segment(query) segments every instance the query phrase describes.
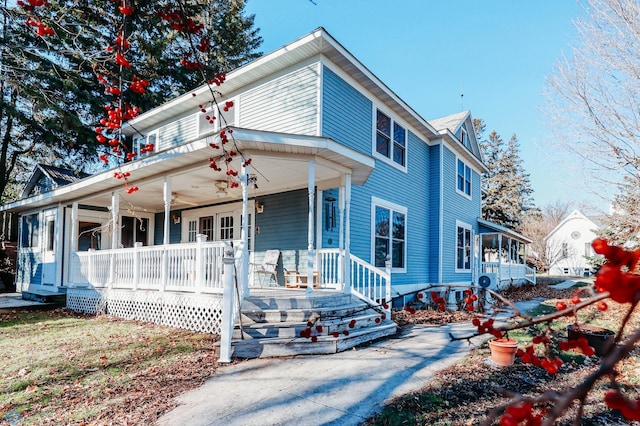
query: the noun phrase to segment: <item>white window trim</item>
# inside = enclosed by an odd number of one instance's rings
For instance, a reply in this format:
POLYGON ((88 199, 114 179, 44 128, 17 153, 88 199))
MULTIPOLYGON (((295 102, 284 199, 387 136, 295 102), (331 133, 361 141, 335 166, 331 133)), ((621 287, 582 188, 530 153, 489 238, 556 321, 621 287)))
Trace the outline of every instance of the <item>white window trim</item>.
POLYGON ((409 151, 409 129, 407 125, 395 119, 393 114, 387 110, 373 104, 372 113, 372 154, 375 158, 384 162, 405 173, 408 173, 409 151), (389 117, 391 121, 391 140, 390 144, 391 154, 389 158, 381 154, 377 151, 377 112, 378 110, 389 117), (400 126, 405 129, 406 136, 405 145, 405 165, 400 165, 393 160, 393 150, 394 146, 393 137, 393 126, 395 122, 400 126))
POLYGON ((389 209, 395 212, 401 213, 405 215, 404 244, 405 246, 403 263, 403 267, 392 267, 391 270, 395 273, 406 273, 407 268, 408 246, 408 242, 407 238, 408 232, 408 208, 395 203, 372 196, 371 201, 371 219, 370 223, 371 243, 370 258, 371 264, 375 264, 375 211, 376 207, 381 207, 389 209))
POLYGON ((474 199, 473 198, 473 173, 474 169, 462 158, 456 155, 455 168, 454 166, 455 172, 455 179, 454 181, 456 192, 461 195, 470 200, 474 199), (470 194, 468 194, 462 190, 458 189, 458 162, 461 161, 465 167, 465 171, 467 167, 470 172, 470 194))
MULTIPOLYGON (((219 110, 213 105, 206 108, 206 114, 215 116, 215 120, 213 124, 205 123, 204 117, 202 117, 203 113, 199 110, 196 114, 197 133, 199 138, 210 134, 219 132, 221 128, 221 120, 219 116, 219 110)), ((233 127, 239 127, 238 123, 239 117, 239 96, 234 96, 218 101, 221 111, 224 107, 226 101, 231 101, 234 103, 232 112, 233 112, 232 122, 229 125, 233 127)), ((223 115, 224 111, 222 111, 223 115)))
POLYGON ((454 239, 455 243, 454 245, 455 249, 454 262, 455 273, 468 273, 472 271, 474 266, 474 261, 473 257, 474 251, 474 231, 472 226, 468 223, 456 220, 456 225, 454 239), (458 245, 457 236, 458 228, 461 228, 469 230, 471 234, 469 244, 470 242, 470 265, 469 269, 462 269, 458 268, 458 245))
MULTIPOLYGON (((180 243, 188 243, 188 234, 189 230, 188 225, 189 221, 198 221, 198 227, 200 217, 215 216, 221 213, 229 212, 233 213, 234 219, 237 218, 237 221, 234 220, 234 235, 238 236, 233 240, 239 240, 241 236, 241 228, 242 202, 205 207, 187 210, 183 210, 181 216, 181 238, 180 243)), ((249 226, 250 232, 254 234, 255 214, 250 214, 255 211, 254 200, 248 200, 248 209, 252 222, 249 226)), ((255 235, 249 237, 254 244, 255 239, 255 235)), ((214 232, 218 232, 218 225, 216 222, 214 232)))
POLYGON ((158 151, 159 134, 159 130, 157 129, 146 134, 147 135, 141 136, 139 135, 133 138, 132 150, 137 153, 136 159, 138 158, 145 157, 154 153, 158 151), (153 151, 145 153, 141 153, 141 149, 143 144, 148 144, 151 137, 155 137, 153 143, 154 147, 153 151))

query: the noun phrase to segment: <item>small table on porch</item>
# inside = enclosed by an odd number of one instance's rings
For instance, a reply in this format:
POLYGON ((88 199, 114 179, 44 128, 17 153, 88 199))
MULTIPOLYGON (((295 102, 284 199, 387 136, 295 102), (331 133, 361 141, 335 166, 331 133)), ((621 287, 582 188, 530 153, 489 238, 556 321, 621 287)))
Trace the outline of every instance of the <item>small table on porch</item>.
MULTIPOLYGON (((291 271, 287 270, 285 273, 285 288, 306 288, 308 280, 308 274, 301 274, 296 271, 291 271)), ((313 271, 313 289, 319 289, 319 275, 317 271, 313 271)))

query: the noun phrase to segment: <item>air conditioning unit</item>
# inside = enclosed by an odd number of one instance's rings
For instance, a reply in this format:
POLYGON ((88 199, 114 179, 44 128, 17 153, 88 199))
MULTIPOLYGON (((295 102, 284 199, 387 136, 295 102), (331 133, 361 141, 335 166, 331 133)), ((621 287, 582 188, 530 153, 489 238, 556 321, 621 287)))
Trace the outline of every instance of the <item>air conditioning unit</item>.
POLYGON ((476 280, 477 285, 483 288, 487 288, 493 290, 497 290, 499 282, 497 274, 493 273, 486 273, 488 274, 483 274, 479 276, 476 280))

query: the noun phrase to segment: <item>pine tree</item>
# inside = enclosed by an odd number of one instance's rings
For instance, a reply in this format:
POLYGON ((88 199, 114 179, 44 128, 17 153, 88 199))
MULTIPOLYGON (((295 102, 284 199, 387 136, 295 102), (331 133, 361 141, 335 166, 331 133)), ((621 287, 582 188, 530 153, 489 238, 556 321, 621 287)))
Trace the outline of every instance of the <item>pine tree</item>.
POLYGON ((482 217, 487 220, 512 229, 517 229, 521 224, 525 214, 535 208, 532 196, 533 192, 528 174, 524 170, 520 153, 519 143, 514 133, 507 144, 495 130, 491 132, 487 140, 482 137, 485 127, 484 121, 477 118, 474 122, 474 127, 479 138, 484 161, 488 171, 484 174, 482 184, 482 217))
POLYGON ((606 239, 612 244, 624 246, 630 249, 637 249, 640 245, 640 205, 637 200, 640 200, 640 177, 634 177, 629 175, 625 176, 623 184, 619 185, 618 193, 614 197, 611 214, 601 218, 602 226, 598 232, 599 236, 606 239))

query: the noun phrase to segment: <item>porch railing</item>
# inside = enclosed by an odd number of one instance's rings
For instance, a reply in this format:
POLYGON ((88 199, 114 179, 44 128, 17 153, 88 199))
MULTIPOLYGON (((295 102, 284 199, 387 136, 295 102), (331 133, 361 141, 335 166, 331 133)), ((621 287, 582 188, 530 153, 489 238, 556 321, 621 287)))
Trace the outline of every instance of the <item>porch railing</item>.
POLYGON ((89 285, 98 288, 102 287, 135 289, 221 293, 223 288, 222 275, 223 266, 222 262, 224 242, 207 242, 201 241, 194 243, 126 248, 81 252, 77 252, 72 255, 69 280, 72 285, 89 285))
POLYGON ((481 275, 486 274, 495 274, 500 281, 510 280, 511 278, 516 279, 524 279, 534 284, 536 283, 536 273, 534 268, 531 268, 524 264, 493 262, 482 262, 481 267, 481 275))

